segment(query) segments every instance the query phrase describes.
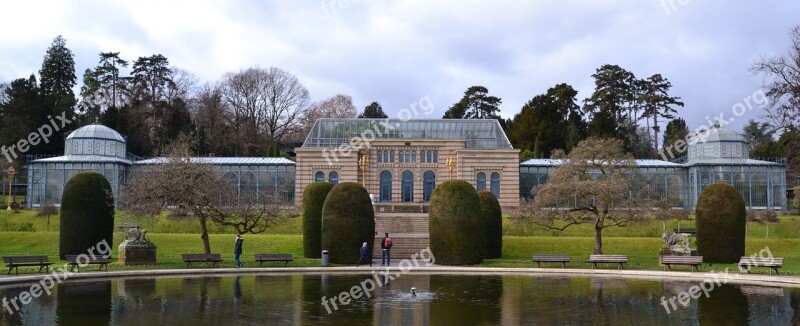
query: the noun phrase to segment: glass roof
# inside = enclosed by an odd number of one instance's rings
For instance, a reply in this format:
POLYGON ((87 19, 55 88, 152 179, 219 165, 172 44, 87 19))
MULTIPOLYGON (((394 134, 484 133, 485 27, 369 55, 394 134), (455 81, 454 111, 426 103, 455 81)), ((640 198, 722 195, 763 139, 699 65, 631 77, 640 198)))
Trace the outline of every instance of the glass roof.
POLYGON ((125 140, 119 133, 112 129, 103 125, 91 124, 80 128, 74 131, 67 136, 67 140, 80 138, 103 139, 125 142, 125 140))
POLYGON ((391 119, 320 119, 316 121, 302 147, 307 148, 337 147, 343 144, 349 143, 351 138, 360 137, 367 140, 374 138, 379 139, 456 139, 465 140, 465 148, 482 149, 512 149, 511 145, 497 120, 491 119, 419 119, 413 120, 391 119))

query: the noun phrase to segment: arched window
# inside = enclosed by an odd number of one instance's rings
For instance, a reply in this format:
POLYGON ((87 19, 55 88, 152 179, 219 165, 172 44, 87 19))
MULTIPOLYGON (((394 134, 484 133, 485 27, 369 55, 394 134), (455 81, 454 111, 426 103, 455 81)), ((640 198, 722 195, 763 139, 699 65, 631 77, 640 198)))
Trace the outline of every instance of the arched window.
POLYGON ((438 163, 438 150, 434 151, 433 152, 433 163, 438 163))
POLYGON ((480 171, 477 175, 476 186, 477 191, 482 191, 486 190, 486 177, 485 173, 481 172, 480 171))
POLYGON ((384 202, 391 202, 392 198, 392 176, 390 171, 385 170, 380 173, 380 192, 379 201, 384 202))
POLYGON ((411 163, 416 163, 416 158, 417 154, 416 150, 415 150, 411 152, 411 163))
POLYGON ((491 178, 490 182, 491 192, 496 196, 494 197, 499 198, 500 194, 500 177, 499 173, 495 172, 491 174, 491 178))
POLYGON ((385 163, 389 163, 389 159, 388 154, 389 156, 389 152, 388 150, 384 150, 383 153, 383 162, 385 163))
POLYGON ((423 175, 423 202, 428 202, 433 191, 435 187, 435 173, 431 171, 426 171, 423 175))
POLYGON ((379 150, 377 152, 377 163, 381 163, 383 162, 382 157, 382 152, 383 151, 379 150))
POLYGON ((321 171, 317 171, 315 174, 315 182, 323 182, 324 180, 324 173, 321 171))
POLYGON ((389 163, 390 162, 395 162, 395 152, 393 149, 390 153, 389 163))
POLYGON ((433 162, 432 157, 432 151, 429 150, 425 152, 426 157, 426 161, 427 163, 431 163, 433 162))
POLYGON ((329 173, 329 181, 330 183, 335 185, 338 184, 338 173, 334 171, 333 171, 329 173))
POLYGON ((405 162, 408 163, 412 163, 411 158, 411 151, 407 151, 409 150, 405 151, 405 162))
POLYGON ((399 151, 398 155, 398 159, 399 163, 405 163, 403 152, 404 151, 399 151))
POLYGON ((407 170, 402 173, 401 194, 401 202, 413 202, 413 173, 407 170))
POLYGON ((420 163, 426 163, 426 158, 425 160, 426 156, 425 156, 426 151, 420 151, 420 163))

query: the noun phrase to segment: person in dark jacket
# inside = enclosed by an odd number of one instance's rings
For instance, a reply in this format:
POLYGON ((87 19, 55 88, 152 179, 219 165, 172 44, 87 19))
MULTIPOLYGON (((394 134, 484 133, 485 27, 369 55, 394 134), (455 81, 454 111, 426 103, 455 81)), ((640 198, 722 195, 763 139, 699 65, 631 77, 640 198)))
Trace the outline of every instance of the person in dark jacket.
POLYGON ((372 259, 371 259, 369 250, 367 242, 363 242, 362 246, 360 249, 360 257, 357 264, 357 268, 365 259, 369 264, 371 268, 372 266, 372 259))
POLYGON ((240 260, 240 256, 242 253, 243 239, 241 236, 241 234, 237 234, 235 242, 234 255, 234 257, 236 268, 241 268, 243 265, 241 261, 240 260))

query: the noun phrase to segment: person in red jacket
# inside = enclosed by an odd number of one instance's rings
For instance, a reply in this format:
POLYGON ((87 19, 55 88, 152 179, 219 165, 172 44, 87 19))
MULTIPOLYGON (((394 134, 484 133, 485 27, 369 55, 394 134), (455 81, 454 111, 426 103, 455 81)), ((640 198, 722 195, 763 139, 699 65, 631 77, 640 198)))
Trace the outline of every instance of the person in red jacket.
POLYGON ((393 245, 393 241, 391 237, 390 238, 388 233, 385 233, 385 237, 381 243, 382 251, 382 255, 381 266, 389 266, 390 264, 390 251, 393 245))

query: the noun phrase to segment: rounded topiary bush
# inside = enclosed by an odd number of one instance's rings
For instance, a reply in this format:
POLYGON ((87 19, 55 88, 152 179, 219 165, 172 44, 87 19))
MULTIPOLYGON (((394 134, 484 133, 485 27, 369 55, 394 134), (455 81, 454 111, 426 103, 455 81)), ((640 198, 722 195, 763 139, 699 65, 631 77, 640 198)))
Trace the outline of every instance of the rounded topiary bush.
POLYGON ((71 178, 64 188, 61 202, 59 252, 61 259, 65 259, 65 255, 72 254, 78 255, 87 254, 90 249, 105 241, 107 246, 111 246, 113 242, 114 216, 114 200, 111 186, 103 175, 93 172, 82 172, 71 178))
POLYGON ((452 265, 464 265, 477 264, 483 261, 485 249, 485 230, 480 201, 478 194, 474 187, 466 181, 460 180, 448 180, 437 186, 431 195, 429 208, 430 222, 429 226, 430 240, 430 248, 434 255, 437 264, 452 265))
POLYGON ((321 243, 322 249, 329 250, 330 262, 340 264, 352 264, 357 262, 359 255, 359 250, 363 242, 367 242, 372 253, 375 234, 375 223, 373 207, 367 190, 358 183, 344 182, 332 187, 325 200, 322 211, 321 243))
POLYGON ((481 212, 484 221, 485 249, 484 259, 491 259, 500 258, 502 255, 502 213, 499 202, 495 196, 489 191, 480 191, 478 194, 480 200, 481 212))
POLYGON ((327 182, 314 182, 305 187, 303 194, 302 205, 303 210, 302 214, 304 255, 307 258, 321 258, 321 241, 322 211, 325 200, 328 194, 334 185, 327 182))
POLYGON ((732 185, 725 183, 716 183, 706 187, 700 195, 696 208, 696 230, 698 254, 703 256, 705 262, 714 263, 736 263, 745 254, 745 239, 746 217, 745 203, 739 193, 732 185))

